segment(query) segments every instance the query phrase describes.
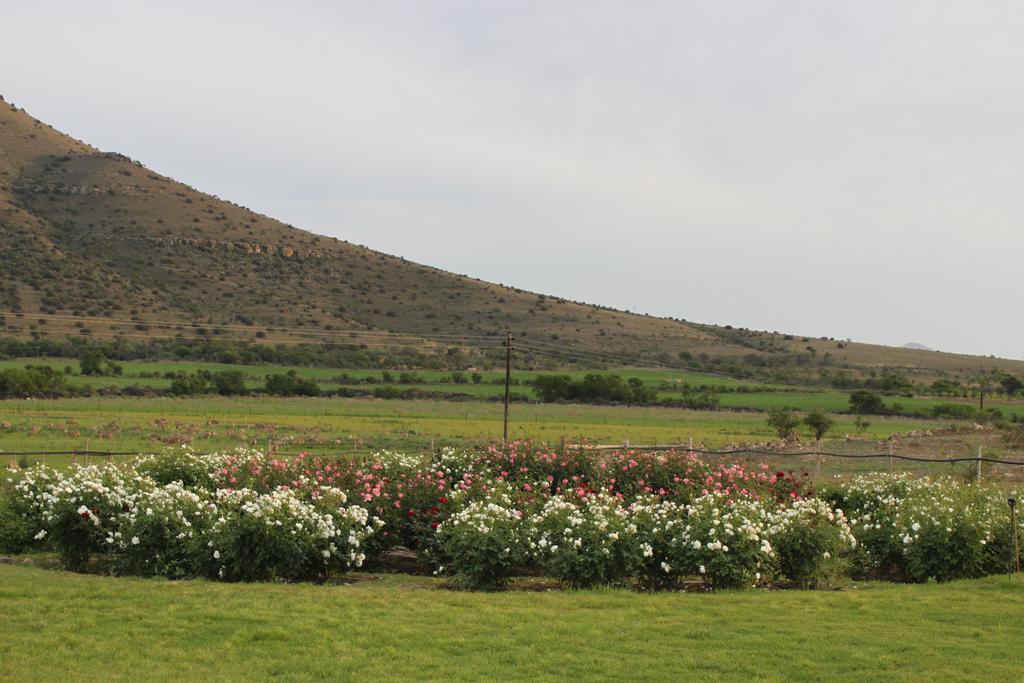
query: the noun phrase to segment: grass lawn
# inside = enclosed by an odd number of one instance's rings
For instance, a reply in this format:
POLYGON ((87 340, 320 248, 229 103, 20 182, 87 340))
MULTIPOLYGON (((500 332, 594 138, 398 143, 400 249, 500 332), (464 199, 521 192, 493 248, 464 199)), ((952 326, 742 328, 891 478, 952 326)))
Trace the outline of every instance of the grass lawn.
POLYGON ((1020 680, 1024 665, 1023 577, 1000 577, 938 585, 862 584, 844 591, 755 591, 715 594, 638 594, 625 590, 477 593, 438 590, 439 580, 393 575, 349 585, 235 585, 92 576, 0 564, 0 678, 7 680, 265 680, 453 680, 708 680, 965 681, 1020 680))

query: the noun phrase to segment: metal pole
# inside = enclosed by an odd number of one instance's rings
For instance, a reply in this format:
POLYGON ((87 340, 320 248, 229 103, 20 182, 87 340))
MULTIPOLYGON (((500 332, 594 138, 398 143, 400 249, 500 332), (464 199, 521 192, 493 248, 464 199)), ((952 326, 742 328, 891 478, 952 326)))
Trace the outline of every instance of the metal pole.
POLYGON ((982 478, 982 446, 978 446, 977 464, 976 481, 980 482, 982 478))
POLYGON ((506 344, 506 365, 505 382, 504 405, 503 445, 507 445, 508 437, 509 405, 510 397, 511 354, 513 337, 511 332, 507 332, 506 344))

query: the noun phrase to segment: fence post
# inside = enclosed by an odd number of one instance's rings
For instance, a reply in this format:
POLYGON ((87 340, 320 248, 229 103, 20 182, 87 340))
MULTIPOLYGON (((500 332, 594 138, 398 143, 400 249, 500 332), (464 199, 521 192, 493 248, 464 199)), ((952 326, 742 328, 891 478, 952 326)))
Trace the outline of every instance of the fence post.
POLYGON ((890 439, 889 444, 889 469, 890 475, 893 471, 894 461, 893 454, 894 456, 894 446, 892 441, 890 439))
POLYGON ((1009 497, 1008 504, 1010 509, 1011 525, 1012 547, 1012 555, 1007 574, 1020 573, 1020 557, 1018 541, 1016 514, 1016 497, 1009 497))
POLYGON ((980 482, 982 479, 982 446, 979 445, 978 447, 977 462, 976 482, 980 482))
POLYGON ((1021 567, 1020 554, 1018 540, 1018 530, 1016 512, 1016 508, 1014 505, 1012 517, 1013 529, 1012 539, 1013 537, 1014 567, 1016 573, 1021 572, 1021 567))

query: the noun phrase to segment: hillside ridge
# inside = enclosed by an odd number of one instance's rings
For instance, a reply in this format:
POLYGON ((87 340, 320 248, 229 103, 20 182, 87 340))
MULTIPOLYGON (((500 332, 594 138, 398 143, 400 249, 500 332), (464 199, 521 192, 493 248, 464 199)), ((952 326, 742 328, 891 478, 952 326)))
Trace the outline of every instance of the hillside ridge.
MULTIPOLYGON (((110 336, 134 330, 123 323, 101 324, 104 318, 145 322, 188 320, 196 324, 246 326, 239 339, 275 338, 283 342, 302 341, 304 335, 280 332, 282 328, 337 332, 377 330, 431 343, 429 338, 448 338, 440 347, 501 339, 509 329, 524 350, 560 349, 564 360, 629 361, 674 365, 699 360, 740 367, 777 366, 807 372, 825 368, 865 373, 885 367, 930 374, 985 371, 994 366, 1012 372, 1024 372, 1024 362, 902 349, 713 326, 620 311, 463 276, 297 228, 166 177, 119 153, 103 152, 54 129, 10 103, 0 101, 0 238, 6 246, 0 253, 0 311, 7 311, 0 334, 47 336, 82 333, 83 325, 31 322, 33 314, 94 319, 88 332, 110 336)), ((178 329, 183 338, 197 337, 194 330, 178 329)))

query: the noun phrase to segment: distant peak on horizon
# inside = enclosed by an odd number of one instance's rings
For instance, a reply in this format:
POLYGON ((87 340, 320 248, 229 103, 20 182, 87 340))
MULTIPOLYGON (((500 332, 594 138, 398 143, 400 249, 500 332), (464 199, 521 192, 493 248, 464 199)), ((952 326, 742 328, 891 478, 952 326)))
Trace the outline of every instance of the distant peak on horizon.
POLYGON ((933 351, 935 350, 923 344, 915 342, 910 342, 903 345, 903 348, 908 349, 926 351, 933 351))

